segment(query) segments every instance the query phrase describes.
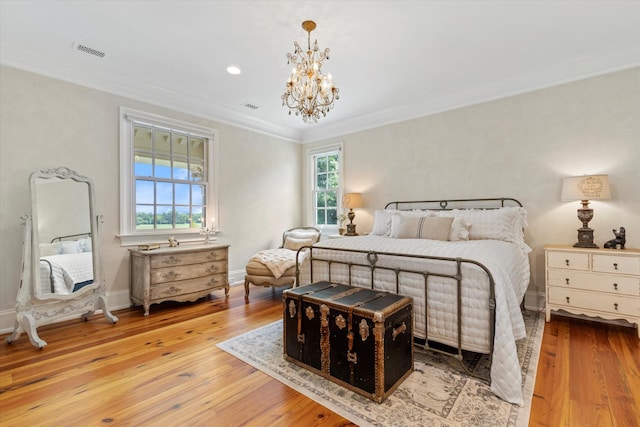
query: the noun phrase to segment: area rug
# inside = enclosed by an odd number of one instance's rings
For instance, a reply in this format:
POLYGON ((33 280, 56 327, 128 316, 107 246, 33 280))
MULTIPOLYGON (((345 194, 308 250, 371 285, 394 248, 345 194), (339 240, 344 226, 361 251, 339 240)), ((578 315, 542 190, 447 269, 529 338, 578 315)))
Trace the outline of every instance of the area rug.
MULTIPOLYGON (((282 322, 278 321, 218 344, 219 348, 231 354, 360 426, 402 427, 407 426, 480 426, 485 427, 502 426, 527 427, 544 324, 544 319, 541 313, 525 311, 524 315, 528 338, 518 341, 518 353, 522 370, 523 390, 525 405, 521 407, 505 402, 492 393, 487 383, 465 374, 456 359, 415 347, 414 356, 415 370, 386 401, 379 404, 285 360, 283 356, 282 337, 282 322)), ((486 375, 489 369, 489 357, 472 353, 465 354, 465 361, 474 373, 486 375)))

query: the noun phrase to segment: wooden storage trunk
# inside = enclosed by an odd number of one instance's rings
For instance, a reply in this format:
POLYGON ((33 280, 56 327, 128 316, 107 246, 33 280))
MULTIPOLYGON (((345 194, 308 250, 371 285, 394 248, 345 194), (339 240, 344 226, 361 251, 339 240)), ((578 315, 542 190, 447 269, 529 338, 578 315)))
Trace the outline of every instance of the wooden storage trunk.
POLYGON ((283 292, 284 311, 283 315, 284 353, 286 359, 379 403, 385 400, 413 370, 412 319, 412 298, 380 291, 326 282, 319 282, 310 285, 287 290, 283 292))

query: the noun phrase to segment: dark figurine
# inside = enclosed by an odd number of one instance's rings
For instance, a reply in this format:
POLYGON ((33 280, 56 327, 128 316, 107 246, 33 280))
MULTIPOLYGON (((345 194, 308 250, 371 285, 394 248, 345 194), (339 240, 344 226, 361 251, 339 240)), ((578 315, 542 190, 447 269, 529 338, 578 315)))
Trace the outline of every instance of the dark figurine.
POLYGON ((620 249, 625 249, 626 237, 626 232, 624 227, 620 227, 619 233, 615 228, 613 231, 615 238, 606 242, 603 247, 606 248, 617 249, 617 246, 620 245, 620 249))

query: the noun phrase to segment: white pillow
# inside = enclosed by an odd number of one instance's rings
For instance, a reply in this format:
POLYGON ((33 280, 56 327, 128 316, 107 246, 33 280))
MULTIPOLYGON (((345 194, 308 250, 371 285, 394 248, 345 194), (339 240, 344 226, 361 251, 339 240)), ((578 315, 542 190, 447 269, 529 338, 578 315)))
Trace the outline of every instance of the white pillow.
POLYGON ((61 253, 61 248, 59 244, 55 243, 41 243, 40 245, 39 243, 39 248, 40 256, 45 256, 56 255, 61 253))
POLYGON ((469 235, 470 223, 466 219, 457 217, 454 218, 450 228, 449 241, 465 241, 469 240, 469 235))
POLYGON ((87 238, 82 238, 78 240, 80 246, 80 250, 83 252, 91 252, 92 250, 92 244, 91 237, 85 237, 87 238))
POLYGON ((523 228, 527 226, 527 214, 525 209, 521 207, 503 207, 505 208, 480 210, 474 209, 462 210, 441 211, 437 214, 442 217, 455 217, 462 218, 470 224, 469 233, 469 240, 500 240, 517 244, 524 248, 528 248, 524 242, 524 237, 523 228))
POLYGON ((372 235, 385 236, 389 236, 391 232, 391 226, 393 213, 399 212, 396 210, 376 210, 374 213, 374 223, 372 231, 369 233, 372 235))
POLYGON ((313 243, 312 239, 299 239, 287 236, 285 240, 284 248, 296 251, 305 246, 311 246, 313 243))
POLYGON ((80 245, 78 241, 63 241, 62 244, 62 254, 73 254, 82 252, 80 248, 80 245))

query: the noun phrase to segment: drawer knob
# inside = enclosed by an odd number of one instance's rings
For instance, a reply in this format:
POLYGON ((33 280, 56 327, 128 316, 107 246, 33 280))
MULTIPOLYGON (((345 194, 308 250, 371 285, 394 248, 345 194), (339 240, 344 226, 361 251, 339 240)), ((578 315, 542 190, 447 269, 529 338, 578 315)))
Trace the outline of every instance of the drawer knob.
POLYGON ((617 283, 613 283, 614 290, 618 290, 618 285, 617 283))
POLYGON ((616 263, 613 264, 615 270, 618 270, 618 264, 616 263))
POLYGON ((569 266, 570 264, 570 263, 569 259, 565 259, 566 266, 569 266))
POLYGON ((617 310, 618 310, 618 303, 614 303, 614 309, 617 310))
POLYGON ((570 279, 569 278, 565 278, 566 284, 569 285, 570 283, 570 279))
POLYGON ((566 299, 567 304, 571 303, 570 302, 570 297, 567 296, 566 299))

